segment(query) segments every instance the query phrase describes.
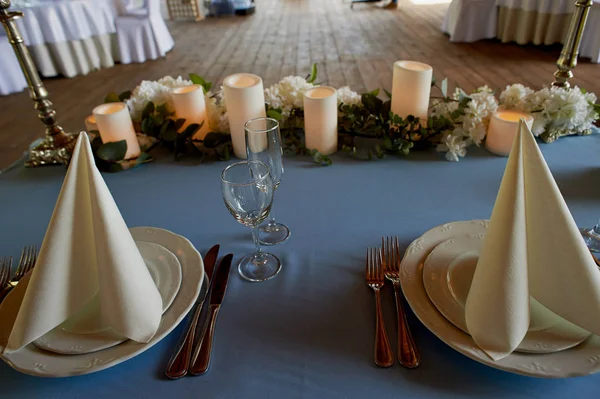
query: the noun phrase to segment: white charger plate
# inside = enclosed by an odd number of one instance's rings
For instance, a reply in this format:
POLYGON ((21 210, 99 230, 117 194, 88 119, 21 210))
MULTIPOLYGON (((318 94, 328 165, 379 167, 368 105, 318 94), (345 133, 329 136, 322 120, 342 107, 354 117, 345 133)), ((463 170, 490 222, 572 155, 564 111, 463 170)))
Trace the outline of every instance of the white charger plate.
POLYGON ((551 354, 535 354, 515 352, 500 360, 494 361, 485 354, 475 343, 472 338, 453 325, 440 313, 429 299, 423 283, 423 269, 425 260, 431 251, 443 241, 456 236, 468 234, 485 234, 489 222, 485 220, 476 220, 472 221, 456 222, 446 224, 433 228, 417 239, 408 247, 402 260, 400 277, 403 292, 406 299, 416 316, 431 332, 448 345, 469 358, 494 368, 518 374, 535 377, 554 378, 563 378, 589 375, 600 371, 600 337, 593 335, 581 344, 573 348, 551 354))
MULTIPOLYGON (((423 275, 424 286, 430 299, 437 309, 453 324, 464 332, 468 334, 465 316, 465 305, 479 255, 484 239, 484 234, 457 236, 449 239, 436 246, 427 257, 424 264, 423 275)), ((530 326, 528 332, 518 347, 516 351, 531 353, 552 353, 571 348, 579 344, 589 337, 591 333, 564 319, 549 310, 534 299, 530 297, 530 326)))
MULTIPOLYGON (((99 303, 96 299, 87 307, 64 323, 35 341, 34 344, 41 349, 62 354, 76 355, 95 352, 115 346, 127 340, 126 338, 110 329, 106 329, 102 326, 97 326, 97 320, 92 320, 89 316, 98 316, 99 303)), ((181 284, 182 271, 180 263, 176 256, 163 246, 152 242, 136 241, 137 246, 158 290, 161 295, 163 304, 163 313, 169 308, 176 296, 181 284)))
MULTIPOLYGON (((182 273, 182 283, 173 303, 163 315, 161 323, 154 337, 147 343, 139 343, 130 341, 102 351, 74 356, 58 354, 42 350, 31 344, 14 353, 6 354, 2 353, 12 328, 12 323, 0 323, 0 358, 17 370, 27 374, 43 377, 65 377, 93 373, 116 365, 136 356, 152 347, 172 331, 186 316, 200 293, 205 294, 208 286, 205 281, 203 264, 201 255, 186 238, 163 229, 148 227, 137 227, 130 230, 135 241, 153 242, 163 246, 176 255, 181 265, 182 273)), ((12 298, 10 294, 4 301, 0 309, 0 321, 15 317, 14 313, 19 310, 10 304, 20 303, 21 298, 12 298)))

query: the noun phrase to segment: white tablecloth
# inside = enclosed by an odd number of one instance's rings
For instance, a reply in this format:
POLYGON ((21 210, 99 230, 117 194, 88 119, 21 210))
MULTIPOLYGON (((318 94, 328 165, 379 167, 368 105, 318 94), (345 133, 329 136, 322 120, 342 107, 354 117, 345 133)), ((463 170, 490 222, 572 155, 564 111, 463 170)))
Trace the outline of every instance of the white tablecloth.
POLYGON ((13 8, 24 12, 26 16, 17 22, 24 39, 42 76, 55 76, 61 74, 67 77, 71 77, 82 74, 86 74, 95 69, 114 66, 114 56, 117 52, 114 44, 115 22, 115 12, 113 0, 22 0, 15 3, 13 8))

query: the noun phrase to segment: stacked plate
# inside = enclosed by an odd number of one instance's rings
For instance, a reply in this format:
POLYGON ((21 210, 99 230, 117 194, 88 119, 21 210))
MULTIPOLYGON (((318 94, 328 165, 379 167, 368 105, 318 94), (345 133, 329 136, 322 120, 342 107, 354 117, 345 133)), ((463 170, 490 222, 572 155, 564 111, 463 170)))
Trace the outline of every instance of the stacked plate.
MULTIPOLYGON (((163 303, 162 321, 154 337, 147 343, 139 343, 123 339, 109 330, 99 331, 94 320, 86 316, 94 313, 94 307, 99 305, 93 301, 77 315, 29 345, 16 352, 8 354, 0 354, 0 357, 17 370, 32 375, 48 377, 61 377, 87 374, 108 368, 136 356, 156 344, 177 326, 190 310, 201 290, 207 291, 201 255, 186 238, 166 230, 148 227, 139 227, 129 229, 161 295, 163 303)), ((21 299, 9 295, 4 301, 0 318, 6 317, 8 313, 16 312, 21 299)), ((0 353, 4 350, 12 325, 0 325, 0 353)))
POLYGON ((478 347, 468 333, 465 320, 464 308, 481 246, 488 224, 486 220, 449 223, 432 229, 413 242, 407 249, 401 265, 401 283, 404 294, 414 313, 429 330, 451 347, 470 358, 495 368, 523 375, 551 378, 561 378, 587 375, 600 371, 600 338, 555 315, 532 298, 530 299, 531 319, 529 331, 517 351, 498 361, 492 360, 478 347))

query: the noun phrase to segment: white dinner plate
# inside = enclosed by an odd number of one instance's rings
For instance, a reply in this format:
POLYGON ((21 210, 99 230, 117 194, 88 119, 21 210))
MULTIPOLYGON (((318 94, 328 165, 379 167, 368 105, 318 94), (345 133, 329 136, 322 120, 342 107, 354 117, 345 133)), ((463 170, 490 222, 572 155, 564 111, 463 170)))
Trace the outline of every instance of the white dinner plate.
MULTIPOLYGON (((97 316, 99 312, 99 302, 96 297, 88 306, 65 322, 34 342, 37 347, 53 352, 63 354, 76 355, 95 352, 115 346, 127 340, 127 339, 114 331, 97 325, 97 316)), ((175 298, 181 283, 181 267, 178 258, 163 246, 152 242, 136 241, 137 246, 158 290, 161 295, 163 304, 163 314, 169 307, 175 298)))
POLYGON ((485 234, 489 221, 483 220, 449 223, 433 228, 417 239, 408 247, 402 260, 400 277, 403 293, 414 313, 425 326, 440 339, 455 350, 472 359, 489 366, 513 373, 536 377, 553 378, 561 378, 581 376, 595 373, 600 370, 600 337, 593 335, 581 344, 573 348, 551 354, 536 354, 515 352, 500 360, 494 361, 490 358, 478 347, 470 336, 454 326, 440 313, 429 299, 423 283, 423 269, 425 260, 429 254, 438 244, 452 237, 468 234, 485 234))
MULTIPOLYGON (((426 259, 423 271, 423 282, 428 295, 435 306, 449 321, 468 335, 465 316, 465 306, 468 294, 484 239, 485 234, 457 236, 449 239, 436 246, 426 259)), ((556 352, 576 346, 589 337, 591 333, 564 319, 549 310, 534 299, 530 297, 530 329, 516 351, 531 353, 549 353, 556 352)))
POLYGON ((204 295, 207 289, 207 284, 204 280, 204 269, 201 255, 187 239, 164 229, 149 227, 138 227, 130 229, 134 240, 152 242, 163 246, 176 255, 181 265, 182 275, 182 281, 179 291, 169 309, 163 314, 161 323, 154 337, 147 343, 140 343, 129 341, 102 351, 74 356, 58 354, 42 350, 31 344, 14 353, 6 354, 2 353, 7 341, 22 298, 17 298, 12 295, 7 296, 0 307, 0 336, 0 357, 12 367, 24 373, 44 377, 64 377, 87 374, 102 370, 123 362, 149 349, 161 340, 175 328, 184 318, 192 307, 201 290, 204 295))

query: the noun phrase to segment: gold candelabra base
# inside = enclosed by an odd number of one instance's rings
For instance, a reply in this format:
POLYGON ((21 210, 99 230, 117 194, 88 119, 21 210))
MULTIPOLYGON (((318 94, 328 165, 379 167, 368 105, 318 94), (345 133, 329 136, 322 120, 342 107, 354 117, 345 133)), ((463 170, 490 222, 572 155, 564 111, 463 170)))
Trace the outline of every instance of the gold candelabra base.
POLYGON ((554 74, 555 80, 552 84, 553 86, 570 88, 569 79, 573 78, 572 70, 577 64, 577 59, 582 36, 588 16, 590 8, 593 4, 593 0, 577 0, 575 3, 575 8, 564 43, 561 53, 556 65, 558 69, 554 74))
POLYGON ((16 24, 16 20, 23 17, 23 13, 8 11, 11 4, 10 0, 0 0, 0 21, 6 30, 8 38, 18 59, 20 66, 28 84, 30 95, 38 112, 38 117, 45 126, 45 138, 29 150, 30 159, 26 163, 26 167, 35 167, 47 165, 68 164, 74 148, 76 136, 66 133, 56 122, 56 113, 47 91, 40 78, 34 63, 16 24))

